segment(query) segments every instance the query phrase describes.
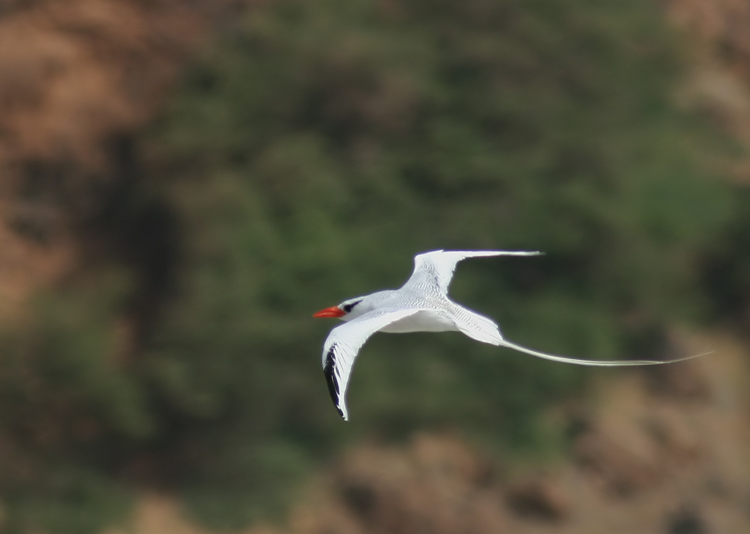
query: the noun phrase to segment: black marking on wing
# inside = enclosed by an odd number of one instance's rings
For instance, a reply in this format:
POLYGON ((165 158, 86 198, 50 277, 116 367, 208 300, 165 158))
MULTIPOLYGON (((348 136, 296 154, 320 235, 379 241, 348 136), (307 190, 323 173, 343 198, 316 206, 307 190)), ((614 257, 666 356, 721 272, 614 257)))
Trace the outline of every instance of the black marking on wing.
POLYGON ((332 400, 338 412, 342 418, 345 417, 340 407, 340 390, 338 380, 335 372, 336 356, 335 352, 336 344, 333 344, 329 349, 326 355, 326 359, 323 372, 327 382, 329 392, 332 400))
POLYGON ((438 274, 435 270, 431 269, 430 269, 429 273, 432 278, 433 283, 436 288, 438 288, 438 291, 442 291, 440 278, 438 274))
POLYGON ((423 272, 431 289, 436 287, 439 292, 442 291, 441 286, 441 282, 438 270, 430 263, 426 263, 422 268, 422 272, 423 272))

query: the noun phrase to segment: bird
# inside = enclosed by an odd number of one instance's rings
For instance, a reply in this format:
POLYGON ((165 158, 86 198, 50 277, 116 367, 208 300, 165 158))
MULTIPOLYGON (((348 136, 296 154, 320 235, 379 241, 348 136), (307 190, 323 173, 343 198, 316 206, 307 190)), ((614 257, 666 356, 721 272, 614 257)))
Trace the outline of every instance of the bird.
POLYGON ((539 251, 507 251, 491 250, 469 251, 449 251, 440 249, 415 255, 413 272, 401 289, 380 291, 346 300, 337 305, 325 308, 313 314, 314 318, 338 318, 345 323, 332 329, 324 343, 322 358, 323 371, 331 398, 339 414, 345 421, 349 420, 346 395, 354 362, 361 348, 370 336, 377 332, 394 333, 458 331, 479 342, 507 348, 552 361, 585 366, 611 367, 657 365, 682 361, 709 354, 704 353, 673 360, 585 360, 542 352, 522 346, 505 339, 494 321, 452 301, 448 296, 448 289, 458 262, 468 258, 503 256, 536 256, 543 253, 539 251))

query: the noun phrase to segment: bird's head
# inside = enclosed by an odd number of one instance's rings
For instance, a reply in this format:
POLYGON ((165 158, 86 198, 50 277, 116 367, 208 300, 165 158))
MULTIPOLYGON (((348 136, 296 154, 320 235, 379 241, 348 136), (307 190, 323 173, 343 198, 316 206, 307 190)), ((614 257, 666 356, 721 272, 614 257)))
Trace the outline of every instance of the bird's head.
POLYGON ((367 305, 367 297, 358 297, 356 298, 348 299, 337 305, 326 308, 315 313, 312 317, 321 318, 338 318, 344 321, 348 321, 360 316, 370 310, 370 306, 367 305))

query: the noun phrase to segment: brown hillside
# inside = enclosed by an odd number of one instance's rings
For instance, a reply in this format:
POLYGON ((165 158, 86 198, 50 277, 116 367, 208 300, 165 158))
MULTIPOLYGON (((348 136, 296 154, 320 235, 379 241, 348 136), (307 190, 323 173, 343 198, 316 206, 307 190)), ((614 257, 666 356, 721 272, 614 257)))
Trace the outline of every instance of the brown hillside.
POLYGON ((0 317, 8 317, 34 288, 49 283, 74 266, 75 239, 68 234, 72 211, 85 209, 90 188, 98 182, 115 180, 117 163, 111 149, 115 140, 145 125, 157 112, 178 71, 210 24, 232 1, 181 2, 176 0, 67 0, 63 2, 52 0, 0 1, 0 227, 0 317))
MULTIPOLYGON (((640 533, 693 534, 750 532, 750 373, 747 349, 720 337, 703 341, 717 351, 711 357, 650 372, 638 371, 606 376, 594 397, 582 405, 549 415, 554 424, 579 428, 568 459, 538 467, 504 465, 455 436, 417 435, 404 447, 365 445, 351 451, 315 481, 281 527, 250 528, 246 534, 370 534, 555 533, 559 534, 640 533)), ((226 13, 237 0, 0 0, 0 311, 0 320, 18 315, 28 294, 79 268, 78 243, 72 228, 76 210, 84 209, 91 184, 116 180, 118 163, 112 147, 118 138, 144 127, 159 110, 182 67, 213 22, 226 13)), ((680 94, 689 105, 700 107, 750 144, 750 2, 746 0, 671 0, 666 4, 669 17, 695 36, 696 68, 680 94)), ((139 504, 129 531, 138 534, 205 534, 185 520, 169 496, 145 496, 139 504)), ((750 163, 736 174, 750 182, 750 163)))
MULTIPOLYGON (((750 146, 750 2, 743 0, 670 0, 667 4, 668 16, 677 26, 687 31, 693 45, 694 57, 693 74, 681 89, 681 95, 690 106, 701 109, 744 143, 750 146)), ((736 169, 736 176, 745 183, 750 182, 750 161, 736 169)))

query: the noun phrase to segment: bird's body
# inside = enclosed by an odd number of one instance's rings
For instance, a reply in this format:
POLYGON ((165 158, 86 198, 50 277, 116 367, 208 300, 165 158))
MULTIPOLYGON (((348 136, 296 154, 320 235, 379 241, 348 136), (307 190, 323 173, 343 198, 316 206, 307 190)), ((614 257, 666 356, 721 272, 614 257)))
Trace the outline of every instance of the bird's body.
MULTIPOLYGON (((381 328, 380 332, 391 333, 434 332, 454 331, 458 330, 451 316, 462 308, 445 297, 421 295, 417 292, 406 290, 390 290, 382 291, 369 295, 367 304, 374 309, 388 310, 409 309, 419 310, 413 314, 397 320, 381 328)), ((357 320, 357 316, 350 319, 343 317, 344 321, 357 320)))
POLYGON ((323 368, 332 399, 342 418, 348 420, 345 396, 353 363, 362 345, 375 332, 397 333, 458 331, 480 342, 510 348, 545 359, 566 363, 591 366, 628 366, 661 364, 670 362, 650 360, 627 360, 603 361, 575 359, 536 351, 513 343, 503 338, 495 322, 452 301, 446 293, 457 263, 463 259, 471 257, 485 257, 505 255, 528 256, 537 255, 541 252, 513 251, 437 251, 417 255, 414 260, 415 267, 411 277, 400 289, 379 291, 365 296, 347 300, 338 305, 317 312, 314 317, 338 317, 346 323, 333 329, 325 341, 323 355, 323 368))

